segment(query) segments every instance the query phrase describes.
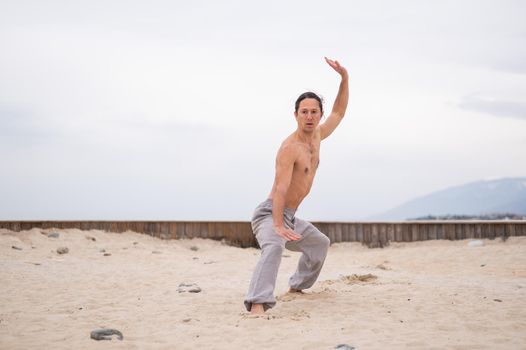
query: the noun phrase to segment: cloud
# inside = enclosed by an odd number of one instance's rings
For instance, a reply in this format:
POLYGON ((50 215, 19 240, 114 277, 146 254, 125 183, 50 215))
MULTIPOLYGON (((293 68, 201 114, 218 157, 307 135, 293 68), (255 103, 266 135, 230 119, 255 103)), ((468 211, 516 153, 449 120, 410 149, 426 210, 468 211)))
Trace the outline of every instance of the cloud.
POLYGON ((520 55, 513 55, 511 54, 506 57, 499 60, 493 64, 493 68, 502 71, 510 73, 521 74, 526 74, 526 54, 520 55))
POLYGON ((503 117, 520 119, 526 121, 526 102, 518 101, 496 100, 498 99, 483 98, 472 96, 465 96, 458 106, 463 109, 484 113, 497 117, 503 117))

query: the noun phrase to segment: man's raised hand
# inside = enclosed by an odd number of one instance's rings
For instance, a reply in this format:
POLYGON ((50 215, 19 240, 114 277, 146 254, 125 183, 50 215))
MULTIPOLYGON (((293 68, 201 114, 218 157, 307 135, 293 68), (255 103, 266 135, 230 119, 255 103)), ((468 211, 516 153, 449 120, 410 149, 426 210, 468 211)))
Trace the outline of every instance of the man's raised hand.
POLYGON ((343 77, 341 78, 347 78, 348 76, 347 70, 342 66, 340 64, 337 60, 332 60, 326 57, 325 58, 326 62, 338 73, 343 77))

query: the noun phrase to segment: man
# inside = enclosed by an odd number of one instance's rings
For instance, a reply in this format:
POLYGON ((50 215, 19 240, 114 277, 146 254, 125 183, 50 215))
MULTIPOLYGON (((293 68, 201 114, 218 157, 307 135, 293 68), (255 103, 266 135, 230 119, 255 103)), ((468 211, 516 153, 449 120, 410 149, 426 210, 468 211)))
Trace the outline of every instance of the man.
POLYGON ((261 314, 276 304, 274 289, 283 249, 302 252, 296 272, 289 280, 290 292, 301 292, 314 284, 322 268, 329 245, 329 239, 311 224, 294 216, 296 210, 311 188, 319 162, 320 142, 332 133, 341 121, 345 113, 348 101, 348 72, 338 62, 325 58, 326 62, 342 77, 339 89, 331 114, 323 124, 319 124, 324 111, 321 98, 311 92, 304 93, 296 100, 294 116, 297 122, 297 129, 282 144, 277 155, 275 180, 269 198, 257 207, 252 218, 252 227, 262 251, 260 259, 255 269, 245 301, 247 310, 255 314, 261 314))

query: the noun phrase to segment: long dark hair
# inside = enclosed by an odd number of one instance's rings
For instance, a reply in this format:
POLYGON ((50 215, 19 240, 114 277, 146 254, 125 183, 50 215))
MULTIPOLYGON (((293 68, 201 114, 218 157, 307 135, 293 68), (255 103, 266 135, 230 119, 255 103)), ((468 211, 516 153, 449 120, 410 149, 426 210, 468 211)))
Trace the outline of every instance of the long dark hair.
POLYGON ((323 102, 322 98, 317 95, 316 93, 312 92, 309 91, 304 93, 299 96, 295 103, 295 112, 297 113, 300 104, 302 100, 309 98, 312 98, 317 100, 318 101, 321 113, 323 114, 323 102))

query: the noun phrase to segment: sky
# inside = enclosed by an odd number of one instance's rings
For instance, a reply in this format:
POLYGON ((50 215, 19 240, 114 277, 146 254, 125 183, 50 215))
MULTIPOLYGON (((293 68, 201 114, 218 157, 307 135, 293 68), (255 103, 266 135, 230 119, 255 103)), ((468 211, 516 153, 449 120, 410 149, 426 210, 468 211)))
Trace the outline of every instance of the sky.
POLYGON ((275 154, 283 140, 296 129, 294 103, 298 95, 311 89, 324 97, 326 112, 330 111, 338 89, 339 77, 323 60, 324 56, 339 60, 350 74, 350 99, 346 116, 336 131, 321 144, 320 166, 311 192, 299 208, 296 216, 313 221, 361 221, 412 199, 444 188, 489 178, 526 176, 526 2, 522 1, 232 1, 51 1, 1 0, 0 11, 0 220, 250 220, 254 208, 268 196, 274 179, 275 154))

